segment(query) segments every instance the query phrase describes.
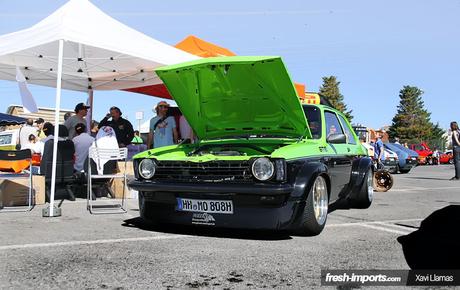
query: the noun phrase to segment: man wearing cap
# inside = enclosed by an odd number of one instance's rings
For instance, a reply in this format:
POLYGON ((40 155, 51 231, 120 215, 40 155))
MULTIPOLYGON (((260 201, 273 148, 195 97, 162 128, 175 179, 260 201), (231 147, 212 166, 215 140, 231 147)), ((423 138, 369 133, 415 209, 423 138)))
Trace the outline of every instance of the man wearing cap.
POLYGON ((118 107, 114 106, 110 108, 110 112, 99 122, 98 129, 104 126, 108 126, 114 129, 119 148, 127 147, 131 143, 134 136, 134 130, 132 124, 127 120, 121 117, 122 113, 118 107))
POLYGON ((86 124, 86 121, 84 117, 87 115, 87 111, 90 107, 85 105, 84 103, 78 103, 75 108, 75 115, 72 116, 67 119, 64 123, 69 132, 69 136, 68 139, 72 139, 76 136, 75 127, 77 124, 81 123, 86 124))
POLYGON ((37 125, 37 135, 38 139, 42 139, 46 137, 45 132, 44 134, 43 127, 45 122, 43 118, 38 118, 35 122, 37 125))
POLYGON ((178 138, 178 134, 174 117, 167 115, 168 111, 169 105, 166 101, 160 101, 157 105, 154 110, 157 115, 150 120, 150 127, 147 145, 147 148, 151 148, 153 139, 153 148, 157 148, 172 145, 177 143, 178 138))

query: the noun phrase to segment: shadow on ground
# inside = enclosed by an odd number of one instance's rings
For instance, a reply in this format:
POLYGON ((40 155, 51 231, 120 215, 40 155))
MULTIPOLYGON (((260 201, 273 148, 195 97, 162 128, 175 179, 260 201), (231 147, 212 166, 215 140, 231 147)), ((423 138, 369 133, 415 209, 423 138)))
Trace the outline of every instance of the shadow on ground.
POLYGON ((159 232, 171 234, 175 234, 199 236, 227 238, 253 240, 264 240, 268 241, 283 240, 293 239, 287 231, 272 231, 250 230, 227 229, 211 227, 187 226, 167 224, 157 225, 151 225, 145 222, 139 217, 125 220, 122 226, 138 228, 142 230, 159 232))
POLYGON ((418 230, 407 235, 398 237, 397 240, 402 246, 404 256, 408 265, 412 269, 460 269, 460 205, 450 205, 434 212, 422 221, 418 230))
MULTIPOLYGON (((405 178, 411 179, 428 180, 441 180, 443 181, 450 180, 450 178, 443 178, 427 177, 419 177, 409 176, 405 176, 405 178)), ((455 184, 455 182, 451 183, 454 184, 455 184)))

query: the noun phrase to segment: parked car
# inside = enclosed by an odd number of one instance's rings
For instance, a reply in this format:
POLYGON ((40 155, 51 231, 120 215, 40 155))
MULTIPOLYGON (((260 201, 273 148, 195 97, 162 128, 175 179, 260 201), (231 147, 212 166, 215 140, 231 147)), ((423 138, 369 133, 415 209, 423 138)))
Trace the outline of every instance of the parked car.
POLYGON ((384 146, 389 149, 396 153, 398 156, 398 161, 399 161, 397 170, 401 173, 407 173, 414 167, 418 165, 418 154, 414 151, 407 148, 399 144, 391 143, 385 143, 384 146))
POLYGON ((399 160, 398 155, 394 152, 387 148, 385 148, 385 159, 383 163, 384 167, 384 169, 388 170, 391 173, 396 173, 398 172, 399 160))
POLYGON ((410 149, 418 153, 419 157, 418 159, 420 165, 427 164, 432 165, 434 164, 433 155, 433 151, 429 148, 427 144, 422 142, 423 143, 409 145, 409 149, 410 149))
POLYGON ((442 164, 453 164, 454 162, 452 150, 447 150, 445 153, 441 153, 439 159, 439 163, 442 164))
POLYGON ((326 223, 328 211, 334 206, 343 203, 352 208, 368 208, 373 200, 373 168, 371 159, 367 156, 346 118, 341 112, 324 105, 301 105, 285 66, 279 57, 223 57, 207 59, 160 68, 155 71, 165 84, 199 139, 197 143, 176 145, 153 149, 134 156, 135 179, 129 183, 130 187, 139 191, 140 216, 147 222, 210 226, 233 228, 291 230, 303 235, 316 235, 322 231, 326 223))

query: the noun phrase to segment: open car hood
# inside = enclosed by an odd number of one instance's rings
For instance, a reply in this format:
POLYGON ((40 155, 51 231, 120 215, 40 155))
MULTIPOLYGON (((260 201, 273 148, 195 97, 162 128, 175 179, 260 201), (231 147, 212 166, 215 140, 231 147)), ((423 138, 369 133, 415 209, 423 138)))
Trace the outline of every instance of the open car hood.
POLYGON ((160 68, 155 71, 162 80, 196 134, 201 139, 209 139, 234 136, 260 135, 279 136, 298 138, 302 136, 310 137, 310 133, 305 116, 294 86, 286 69, 280 57, 219 57, 203 59, 160 68))

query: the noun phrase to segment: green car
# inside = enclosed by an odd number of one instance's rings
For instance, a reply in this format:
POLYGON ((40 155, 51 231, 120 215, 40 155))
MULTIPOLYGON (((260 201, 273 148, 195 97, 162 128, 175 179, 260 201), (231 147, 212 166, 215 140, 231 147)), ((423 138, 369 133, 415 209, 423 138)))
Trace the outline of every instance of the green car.
POLYGON ((368 208, 372 202, 373 192, 372 184, 373 170, 371 159, 367 155, 343 114, 326 105, 302 105, 282 60, 278 57, 223 57, 204 59, 157 69, 156 73, 164 82, 199 139, 195 144, 186 143, 149 150, 134 156, 135 180, 130 182, 130 187, 139 191, 140 216, 150 223, 166 223, 234 228, 288 230, 304 235, 318 235, 325 226, 328 212, 338 208, 368 208))

